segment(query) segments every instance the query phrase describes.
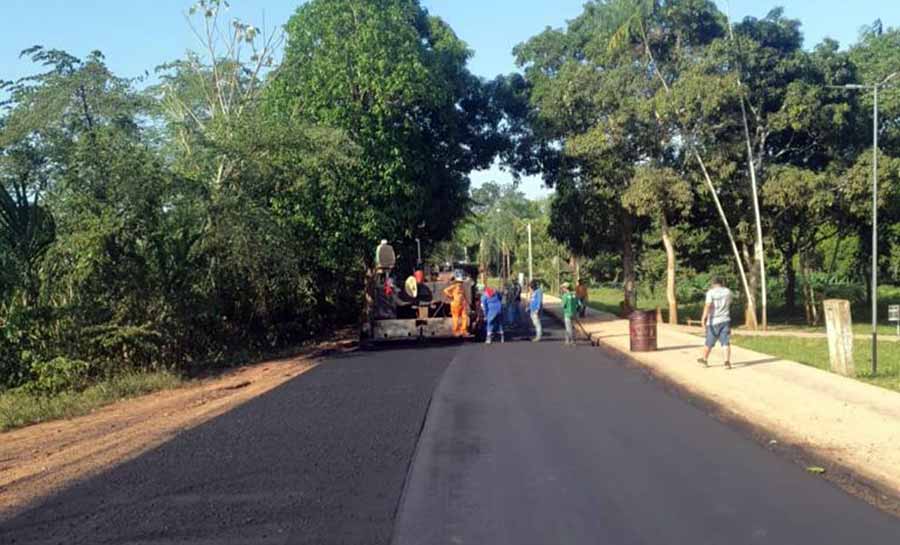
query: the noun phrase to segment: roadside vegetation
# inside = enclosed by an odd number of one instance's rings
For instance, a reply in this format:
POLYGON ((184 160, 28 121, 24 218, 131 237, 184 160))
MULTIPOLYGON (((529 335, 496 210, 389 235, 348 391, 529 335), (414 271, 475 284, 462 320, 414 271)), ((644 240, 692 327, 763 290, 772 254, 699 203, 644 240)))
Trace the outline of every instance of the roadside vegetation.
MULTIPOLYGON (((679 297, 678 311, 681 324, 686 324, 688 320, 698 321, 702 315, 704 296, 709 280, 709 275, 701 275, 680 285, 678 289, 679 297)), ((819 333, 825 334, 826 329, 823 319, 818 325, 809 325, 801 314, 790 313, 781 300, 775 299, 771 308, 772 322, 767 329, 778 332, 819 333)), ((891 305, 900 305, 900 286, 881 285, 878 290, 880 317, 878 332, 884 341, 897 339, 897 323, 888 321, 887 307, 891 305)), ((591 307, 616 315, 621 311, 622 287, 605 284, 593 287, 589 290, 591 307)), ((668 309, 663 286, 657 286, 657 290, 639 290, 637 297, 638 308, 644 310, 661 309, 664 321, 667 317, 668 309)), ((869 303, 861 296, 851 299, 851 313, 854 318, 853 329, 856 334, 867 335, 871 333, 871 324, 867 321, 870 314, 869 303)), ((743 303, 739 301, 734 305, 733 314, 739 317, 742 313, 743 303)))
POLYGON ((97 408, 117 401, 166 389, 170 389, 183 385, 183 379, 177 375, 169 372, 125 372, 108 379, 96 382, 82 389, 72 388, 54 392, 32 387, 22 387, 0 392, 0 432, 28 425, 61 418, 69 418, 86 414, 97 408))
MULTIPOLYGON (((615 0, 586 3, 583 13, 560 28, 549 28, 514 48, 519 72, 488 80, 473 75, 466 66, 473 53, 446 22, 414 0, 309 0, 275 33, 227 17, 225 0, 198 0, 185 14, 199 40, 194 51, 155 68, 151 79, 112 73, 101 52, 70 52, 36 46, 21 53, 35 63, 33 76, 0 84, 0 393, 27 404, 52 406, 67 396, 106 399, 90 388, 126 377, 170 376, 226 366, 242 353, 268 353, 307 342, 359 320, 366 269, 378 240, 389 238, 403 263, 413 262, 417 239, 431 260, 480 262, 486 278, 527 273, 529 227, 536 276, 554 292, 562 280, 585 279, 592 287, 615 285, 619 294, 597 291, 594 304, 614 312, 659 304, 673 323, 699 317, 699 298, 712 275, 720 276, 739 294, 737 305, 747 327, 821 326, 823 298, 850 299, 858 332, 864 330, 870 297, 872 132, 871 95, 834 86, 878 83, 900 68, 900 30, 874 21, 853 44, 803 44, 803 25, 783 10, 732 21, 709 0, 615 0), (470 188, 469 174, 497 164, 518 176, 539 175, 556 193, 545 200, 529 201, 515 184, 470 188)), ((900 89, 884 88, 881 99, 878 273, 884 284, 900 284, 900 89)), ((886 291, 879 307, 900 299, 897 289, 886 291)))
MULTIPOLYGON (((743 336, 735 335, 732 339, 735 345, 780 358, 812 366, 826 371, 830 370, 827 338, 767 337, 743 336)), ((871 341, 858 339, 854 341, 854 356, 857 379, 872 384, 900 392, 900 343, 892 342, 879 342, 878 355, 878 373, 875 377, 871 373, 871 341)))
POLYGON ((314 0, 300 4, 285 26, 270 34, 248 22, 231 20, 224 0, 200 0, 184 6, 188 22, 198 39, 195 50, 155 68, 152 78, 138 79, 111 72, 102 52, 71 52, 34 46, 21 54, 34 62, 34 75, 0 84, 0 388, 2 428, 78 413, 123 396, 178 384, 177 377, 227 366, 247 354, 270 353, 312 341, 359 320, 364 278, 378 240, 389 238, 405 260, 414 259, 415 238, 427 249, 449 237, 467 211, 470 171, 489 167, 510 143, 502 124, 505 105, 518 100, 504 77, 489 81, 473 76, 465 66, 472 53, 443 20, 426 12, 417 1, 314 0))
MULTIPOLYGON (((666 307, 668 320, 685 322, 678 310, 686 296, 690 315, 694 294, 713 275, 722 276, 737 294, 746 327, 804 323, 819 328, 823 322, 822 301, 827 298, 850 299, 857 324, 869 319, 866 303, 871 298, 872 94, 835 87, 878 83, 900 69, 900 29, 885 27, 879 20, 861 30, 857 42, 804 44, 802 22, 791 18, 786 10, 774 9, 764 17, 731 21, 711 2, 688 0, 670 2, 618 0, 587 3, 583 13, 561 28, 550 28, 515 48, 531 108, 527 122, 519 126, 519 171, 539 175, 555 189, 541 232, 563 245, 561 274, 543 262, 542 278, 554 287, 557 274, 622 287, 613 308, 636 308, 647 291, 666 307)), ((879 159, 879 276, 883 284, 900 284, 900 88, 882 89, 879 159)), ((458 231, 457 239, 473 256, 480 246, 508 247, 514 222, 494 223, 485 213, 480 237, 458 231)), ((488 257, 491 269, 498 272, 510 258, 496 251, 488 257)), ((522 249, 513 243, 512 269, 526 270, 522 249)))
MULTIPOLYGON (((855 43, 804 43, 803 24, 778 7, 763 17, 731 20, 712 3, 702 0, 587 2, 583 12, 561 28, 550 28, 514 48, 530 107, 526 122, 518 126, 517 172, 540 175, 555 191, 549 202, 528 204, 514 187, 495 187, 484 197, 469 226, 456 231, 457 254, 479 255, 491 275, 527 271, 527 249, 522 244, 526 225, 531 224, 535 240, 552 239, 536 252, 535 275, 553 292, 562 280, 584 280, 592 289, 593 306, 623 316, 632 308, 662 308, 665 321, 682 324, 701 317, 703 295, 714 275, 735 291, 734 320, 745 328, 824 332, 824 299, 849 299, 856 333, 870 333, 872 289, 872 94, 858 87, 881 83, 900 70, 900 28, 887 27, 879 20, 861 30, 855 43), (527 210, 506 220, 497 221, 498 211, 527 210)), ((888 86, 881 90, 878 159, 878 327, 881 335, 895 336, 894 324, 888 322, 887 306, 900 300, 900 208, 900 87, 888 86)), ((878 367, 888 383, 896 378, 895 361, 878 367)), ((801 361, 825 366, 820 350, 801 361)), ((857 352, 857 369, 865 373, 865 349, 857 352)), ((794 339, 772 342, 774 352, 794 339)))

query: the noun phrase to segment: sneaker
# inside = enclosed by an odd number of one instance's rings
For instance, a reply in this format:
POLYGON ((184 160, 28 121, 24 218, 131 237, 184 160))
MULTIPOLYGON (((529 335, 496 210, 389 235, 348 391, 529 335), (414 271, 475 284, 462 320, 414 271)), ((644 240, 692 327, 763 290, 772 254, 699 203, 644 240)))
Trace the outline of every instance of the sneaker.
POLYGON ((488 338, 485 342, 485 344, 492 344, 492 339, 488 338))
POLYGON ((501 336, 501 340, 500 341, 501 343, 505 343, 505 339, 504 336, 501 336))
POLYGON ((724 364, 725 368, 730 370, 731 368, 732 370, 732 366, 730 362, 730 361, 725 361, 724 364))
POLYGON ((699 358, 698 357, 697 362, 705 367, 708 367, 709 365, 707 360, 703 358, 699 358))

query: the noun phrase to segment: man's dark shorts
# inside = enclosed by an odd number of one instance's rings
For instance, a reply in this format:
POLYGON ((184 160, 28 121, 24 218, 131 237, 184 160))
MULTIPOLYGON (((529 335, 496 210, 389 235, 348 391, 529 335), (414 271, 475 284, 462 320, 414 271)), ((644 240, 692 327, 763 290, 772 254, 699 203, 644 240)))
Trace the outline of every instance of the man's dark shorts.
POLYGON ((730 342, 730 321, 718 324, 708 326, 706 332, 706 346, 711 348, 715 346, 717 340, 721 346, 729 346, 730 342))

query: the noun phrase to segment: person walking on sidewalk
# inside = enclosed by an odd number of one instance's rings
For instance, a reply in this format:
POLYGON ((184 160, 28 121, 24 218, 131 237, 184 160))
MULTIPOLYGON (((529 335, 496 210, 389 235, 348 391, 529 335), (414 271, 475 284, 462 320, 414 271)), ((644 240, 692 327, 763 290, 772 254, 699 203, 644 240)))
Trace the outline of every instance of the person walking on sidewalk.
POLYGON ((582 279, 579 279, 575 291, 575 295, 579 302, 581 309, 580 307, 579 317, 584 318, 586 314, 587 303, 588 299, 588 290, 582 279))
POLYGON ((573 319, 579 314, 581 307, 581 302, 570 289, 570 284, 567 281, 560 286, 562 292, 561 296, 564 320, 565 328, 565 344, 575 346, 575 339, 573 327, 573 319))
POLYGON ((731 290, 724 286, 721 280, 714 277, 711 282, 711 287, 706 294, 705 304, 701 320, 706 332, 705 350, 702 357, 697 362, 707 367, 710 352, 717 342, 725 349, 725 368, 731 369, 730 357, 731 353, 730 344, 731 321, 730 316, 730 307, 733 297, 731 290))
POLYGON ((531 295, 529 305, 529 313, 535 331, 535 335, 532 340, 534 342, 540 342, 542 337, 541 313, 543 304, 542 301, 542 291, 539 283, 535 280, 533 280, 530 285, 531 289, 531 295))

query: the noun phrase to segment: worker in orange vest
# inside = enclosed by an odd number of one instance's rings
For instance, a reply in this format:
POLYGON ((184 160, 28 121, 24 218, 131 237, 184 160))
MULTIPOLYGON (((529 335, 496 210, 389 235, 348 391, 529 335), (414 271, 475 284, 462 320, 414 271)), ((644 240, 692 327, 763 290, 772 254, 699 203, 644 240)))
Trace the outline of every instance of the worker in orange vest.
POLYGON ((467 334, 469 323, 467 308, 468 304, 463 282, 464 276, 461 271, 456 271, 451 285, 443 290, 443 295, 452 302, 450 305, 451 311, 453 332, 454 336, 462 337, 467 334))

